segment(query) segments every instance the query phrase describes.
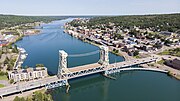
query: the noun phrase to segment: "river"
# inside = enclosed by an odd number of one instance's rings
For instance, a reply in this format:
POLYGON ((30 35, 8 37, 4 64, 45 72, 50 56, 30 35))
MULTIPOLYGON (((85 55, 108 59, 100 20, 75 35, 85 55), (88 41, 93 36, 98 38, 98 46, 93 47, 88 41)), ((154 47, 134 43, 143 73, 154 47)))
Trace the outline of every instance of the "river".
MULTIPOLYGON (((162 73, 145 71, 132 71, 130 72, 125 72, 113 74, 111 75, 117 78, 116 80, 113 80, 106 78, 99 74, 92 75, 81 78, 70 80, 70 84, 71 86, 69 94, 65 94, 65 88, 57 88, 51 91, 51 95, 55 101, 114 101, 180 101, 180 82, 173 78, 162 73)), ((28 55, 26 60, 24 61, 23 66, 29 66, 33 67, 37 64, 44 64, 48 68, 48 72, 51 76, 57 73, 59 56, 58 51, 61 50, 65 50, 69 54, 79 54, 86 53, 98 50, 100 48, 81 41, 63 32, 63 24, 73 19, 65 19, 67 20, 54 21, 50 23, 41 25, 44 26, 40 34, 31 36, 27 36, 22 39, 16 43, 19 47, 23 47, 27 51, 28 55)), ((94 54, 94 55, 83 57, 74 57, 68 58, 68 68, 72 67, 85 64, 94 63, 99 60, 99 54, 94 54)), ((110 63, 124 61, 124 58, 117 56, 113 54, 109 53, 110 63)))

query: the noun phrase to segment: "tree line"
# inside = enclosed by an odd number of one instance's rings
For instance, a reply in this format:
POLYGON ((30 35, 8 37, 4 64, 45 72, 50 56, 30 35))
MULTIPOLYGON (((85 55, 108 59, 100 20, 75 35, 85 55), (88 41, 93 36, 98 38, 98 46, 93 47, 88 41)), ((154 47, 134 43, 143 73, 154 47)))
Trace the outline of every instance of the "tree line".
POLYGON ((60 20, 68 17, 62 16, 23 16, 9 15, 0 15, 0 29, 2 29, 6 27, 11 27, 22 24, 37 22, 44 21, 42 22, 47 22, 55 20, 60 20))
POLYGON ((117 16, 111 16, 95 17, 90 19, 88 23, 84 24, 85 23, 80 23, 72 22, 71 24, 75 26, 87 25, 90 29, 91 28, 103 27, 100 25, 105 24, 106 27, 110 27, 112 26, 108 26, 110 22, 116 24, 113 26, 122 26, 120 27, 129 29, 135 26, 143 29, 145 28, 149 28, 153 30, 154 31, 167 31, 174 32, 180 29, 180 13, 176 13, 178 14, 165 14, 147 15, 135 15, 117 16))

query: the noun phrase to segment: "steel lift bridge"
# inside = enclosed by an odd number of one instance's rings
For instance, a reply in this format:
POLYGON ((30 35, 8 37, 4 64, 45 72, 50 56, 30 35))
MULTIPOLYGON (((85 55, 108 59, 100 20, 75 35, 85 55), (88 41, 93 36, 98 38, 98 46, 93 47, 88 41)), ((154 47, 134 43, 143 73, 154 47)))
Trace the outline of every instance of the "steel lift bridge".
POLYGON ((58 71, 57 75, 51 76, 44 78, 41 79, 24 82, 20 82, 17 84, 10 85, 2 88, 0 88, 0 97, 3 98, 3 96, 7 96, 7 95, 20 93, 30 90, 45 87, 46 89, 50 89, 62 86, 67 86, 67 88, 66 92, 68 93, 69 88, 70 86, 68 82, 68 80, 92 74, 99 73, 101 72, 102 73, 106 76, 108 77, 108 73, 109 74, 117 72, 135 70, 152 71, 165 73, 169 72, 167 71, 155 68, 132 68, 132 66, 137 65, 149 63, 158 61, 159 58, 154 56, 148 57, 147 58, 135 59, 121 62, 109 64, 108 47, 104 46, 100 46, 100 50, 88 53, 83 54, 69 55, 69 57, 78 57, 87 56, 95 54, 100 53, 100 58, 98 62, 96 63, 79 66, 70 68, 67 68, 67 59, 68 55, 65 51, 61 50, 59 52, 59 62, 58 71))
MULTIPOLYGON (((87 75, 96 73, 101 72, 103 72, 105 69, 109 64, 108 47, 104 46, 100 46, 100 52, 99 50, 83 54, 68 55, 64 50, 60 50, 59 53, 59 64, 57 76, 60 80, 62 80, 58 85, 56 84, 57 86, 61 84, 61 85, 69 85, 68 82, 69 79, 71 79, 87 75), (98 53, 100 53, 100 58, 98 62, 96 63, 80 66, 69 68, 67 68, 67 57, 81 57, 93 55, 98 53), (62 83, 63 81, 63 84, 62 83)), ((54 88, 53 85, 55 84, 49 86, 52 86, 50 87, 48 86, 47 88, 54 88)))

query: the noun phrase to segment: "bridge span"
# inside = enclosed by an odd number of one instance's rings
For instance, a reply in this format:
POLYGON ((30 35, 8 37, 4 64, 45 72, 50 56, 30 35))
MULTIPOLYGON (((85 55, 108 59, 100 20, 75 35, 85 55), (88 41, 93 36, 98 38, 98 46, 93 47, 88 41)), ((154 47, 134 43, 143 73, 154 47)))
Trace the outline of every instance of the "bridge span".
POLYGON ((153 68, 122 68, 122 69, 111 71, 109 72, 112 73, 125 71, 151 71, 164 73, 168 73, 169 72, 164 70, 153 68))
POLYGON ((159 58, 155 57, 151 57, 126 61, 110 64, 109 63, 108 52, 108 48, 104 47, 101 47, 100 56, 100 60, 96 63, 80 66, 69 68, 67 68, 67 63, 66 59, 68 55, 67 54, 67 53, 63 51, 59 51, 59 54, 60 58, 59 63, 58 74, 54 76, 52 76, 45 78, 31 81, 23 82, 19 82, 16 84, 15 84, 1 88, 0 89, 0 96, 2 97, 8 95, 22 92, 38 88, 45 87, 48 89, 52 89, 53 88, 62 86, 66 85, 70 85, 68 84, 68 80, 92 74, 99 73, 103 73, 107 75, 112 73, 124 71, 134 70, 138 70, 153 71, 167 73, 167 71, 159 70, 161 69, 145 68, 131 68, 131 66, 149 63, 154 62, 159 58))

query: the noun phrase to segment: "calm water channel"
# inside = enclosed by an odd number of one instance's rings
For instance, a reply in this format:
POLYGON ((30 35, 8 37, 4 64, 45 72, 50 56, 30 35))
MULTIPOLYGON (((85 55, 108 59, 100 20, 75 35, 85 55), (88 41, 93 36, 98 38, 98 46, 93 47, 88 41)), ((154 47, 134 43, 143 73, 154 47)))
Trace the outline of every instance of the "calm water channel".
MULTIPOLYGON (((124 72, 111 75, 117 78, 116 80, 111 80, 104 77, 99 74, 92 75, 87 77, 70 80, 70 84, 71 86, 69 94, 66 94, 64 88, 58 88, 54 89, 51 93, 55 101, 180 101, 180 81, 170 77, 163 73, 139 71, 124 72)), ((58 53, 59 50, 65 50, 69 54, 78 54, 90 52, 98 50, 99 48, 95 46, 83 42, 77 39, 72 37, 65 33, 63 33, 63 27, 64 23, 72 19, 68 19, 66 20, 55 21, 48 24, 42 24, 43 28, 41 34, 32 36, 27 36, 23 38, 23 40, 17 42, 16 44, 21 47, 25 48, 28 54, 27 58, 24 62, 23 66, 30 66, 34 67, 36 64, 41 63, 45 65, 48 69, 49 74, 56 74, 57 72, 59 54, 58 53)), ((99 58, 99 54, 95 54, 95 55, 83 57, 73 58, 68 58, 68 67, 71 67, 86 64, 97 62, 99 58)), ((125 60, 123 58, 109 53, 110 59, 110 63, 116 62, 125 60)))

